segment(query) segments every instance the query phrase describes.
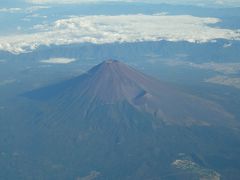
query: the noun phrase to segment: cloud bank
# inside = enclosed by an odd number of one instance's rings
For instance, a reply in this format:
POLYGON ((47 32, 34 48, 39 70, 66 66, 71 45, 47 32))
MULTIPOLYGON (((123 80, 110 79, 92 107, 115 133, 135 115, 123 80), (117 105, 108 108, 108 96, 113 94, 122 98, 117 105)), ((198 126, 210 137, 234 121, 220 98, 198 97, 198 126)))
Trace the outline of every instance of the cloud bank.
POLYGON ((240 40, 240 31, 210 27, 209 25, 219 22, 220 20, 216 18, 203 18, 186 15, 173 16, 163 15, 146 15, 138 14, 136 15, 128 15, 108 16, 104 15, 96 16, 92 16, 70 17, 72 18, 58 20, 51 24, 42 24, 34 26, 34 32, 29 34, 23 34, 4 36, 0 37, 0 50, 8 51, 17 54, 34 50, 42 45, 48 46, 53 45, 64 45, 78 43, 92 43, 96 44, 132 42, 155 41, 165 40, 172 41, 186 41, 195 43, 208 42, 217 39, 240 40))

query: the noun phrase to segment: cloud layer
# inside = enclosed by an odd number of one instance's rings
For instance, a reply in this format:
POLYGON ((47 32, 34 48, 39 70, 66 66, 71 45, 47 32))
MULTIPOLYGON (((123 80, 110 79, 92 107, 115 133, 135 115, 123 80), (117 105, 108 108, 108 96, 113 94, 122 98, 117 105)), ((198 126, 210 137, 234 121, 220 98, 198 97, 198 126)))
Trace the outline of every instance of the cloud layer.
POLYGON ((84 16, 58 20, 51 24, 45 24, 34 26, 34 32, 30 34, 22 34, 0 37, 0 50, 8 51, 14 53, 22 53, 34 50, 41 45, 63 45, 77 43, 86 43, 84 42, 99 44, 119 42, 119 43, 126 42, 158 41, 162 40, 175 41, 202 42, 207 42, 216 39, 240 40, 240 31, 210 27, 209 24, 215 24, 221 20, 214 18, 203 18, 186 15, 176 16, 160 15, 146 15, 138 14, 136 15, 129 15, 107 16, 103 15, 97 16, 84 16))

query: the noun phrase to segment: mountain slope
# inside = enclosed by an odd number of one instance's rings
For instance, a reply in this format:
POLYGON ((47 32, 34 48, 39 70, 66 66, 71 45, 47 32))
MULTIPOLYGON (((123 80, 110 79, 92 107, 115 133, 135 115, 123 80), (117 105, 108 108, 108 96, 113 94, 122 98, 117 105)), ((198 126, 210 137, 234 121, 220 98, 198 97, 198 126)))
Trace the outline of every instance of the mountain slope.
POLYGON ((140 72, 118 61, 110 60, 102 63, 89 70, 86 74, 80 76, 54 85, 35 90, 26 94, 29 98, 41 100, 50 104, 50 106, 59 108, 61 113, 66 114, 68 112, 81 117, 81 119, 86 119, 89 113, 93 114, 102 107, 110 106, 112 110, 117 114, 124 114, 124 106, 119 104, 127 104, 140 113, 145 113, 150 115, 157 120, 155 126, 158 126, 162 124, 171 125, 180 125, 184 126, 197 125, 211 126, 210 125, 230 126, 234 124, 234 117, 223 109, 223 108, 215 103, 180 91, 165 83, 155 79, 140 72), (118 107, 113 110, 113 106, 118 107))
POLYGON ((1 128, 6 132, 0 142, 7 148, 3 152, 13 152, 13 156, 2 153, 0 164, 5 173, 2 177, 9 177, 4 179, 17 179, 22 180, 43 179, 50 180, 55 179, 66 180, 70 179, 125 180, 154 180, 165 179, 169 180, 200 179, 211 179, 215 178, 228 179, 229 174, 234 177, 239 177, 240 148, 240 135, 234 118, 220 106, 210 101, 183 92, 166 83, 162 82, 144 74, 118 61, 109 60, 102 63, 80 76, 26 93, 25 97, 21 97, 21 106, 16 106, 18 114, 10 114, 17 123, 13 128, 6 129, 3 122, 1 128), (5 140, 9 135, 11 139, 11 143, 5 140), (10 143, 12 148, 7 147, 10 143))

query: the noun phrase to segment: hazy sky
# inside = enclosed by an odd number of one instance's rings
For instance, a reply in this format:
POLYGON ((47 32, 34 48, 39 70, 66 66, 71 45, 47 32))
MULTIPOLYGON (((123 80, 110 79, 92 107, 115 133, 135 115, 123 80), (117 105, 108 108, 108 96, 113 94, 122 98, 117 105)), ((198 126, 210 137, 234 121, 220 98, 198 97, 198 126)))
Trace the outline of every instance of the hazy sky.
POLYGON ((240 7, 240 0, 9 0, 11 1, 0 2, 0 6, 8 5, 20 4, 24 2, 38 4, 55 4, 74 3, 83 3, 102 2, 107 2, 111 1, 118 2, 141 2, 156 3, 160 3, 179 4, 188 4, 195 5, 212 6, 216 5, 231 6, 240 7))
POLYGON ((217 4, 229 6, 240 6, 240 0, 25 0, 32 3, 78 3, 95 2, 112 1, 123 1, 132 2, 136 2, 161 3, 166 3, 181 4, 206 5, 210 5, 217 4))

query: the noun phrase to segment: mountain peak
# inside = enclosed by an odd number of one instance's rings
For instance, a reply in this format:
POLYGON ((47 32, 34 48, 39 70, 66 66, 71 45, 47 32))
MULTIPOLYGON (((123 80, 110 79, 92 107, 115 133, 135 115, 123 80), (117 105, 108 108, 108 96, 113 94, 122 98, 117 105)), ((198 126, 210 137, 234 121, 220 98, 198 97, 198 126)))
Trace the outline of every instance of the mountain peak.
POLYGON ((128 100, 132 99, 144 90, 143 87, 139 81, 142 77, 141 73, 138 72, 132 68, 125 64, 119 61, 115 60, 106 60, 108 61, 104 61, 98 65, 88 71, 88 78, 87 82, 88 86, 92 86, 89 88, 97 99, 99 99, 104 102, 108 103, 112 103, 117 102, 121 100, 128 100))
POLYGON ((103 61, 103 62, 89 70, 88 73, 95 73, 97 72, 104 73, 102 72, 107 73, 111 73, 116 74, 114 73, 119 73, 119 70, 122 70, 121 74, 123 71, 124 73, 124 69, 128 69, 129 67, 123 63, 117 60, 113 60, 111 59, 109 60, 103 61))
POLYGON ((120 63, 120 61, 111 59, 108 60, 104 61, 103 60, 103 64, 113 64, 116 63, 114 64, 120 63))
POLYGON ((28 96, 40 99, 44 99, 54 101, 54 98, 60 104, 75 106, 73 108, 78 109, 85 103, 84 109, 98 107, 103 105, 116 104, 114 105, 127 104, 141 112, 149 113, 166 124, 172 124, 189 125, 193 124, 204 125, 208 125, 214 123, 226 123, 226 119, 231 120, 232 116, 223 110, 223 108, 215 103, 181 91, 163 82, 144 74, 121 62, 116 60, 107 60, 92 68, 85 74, 61 83, 30 92, 28 96))
POLYGON ((104 66, 109 67, 114 66, 118 66, 122 64, 123 64, 123 63, 117 60, 108 59, 110 60, 103 61, 103 62, 98 65, 103 67, 104 66))

